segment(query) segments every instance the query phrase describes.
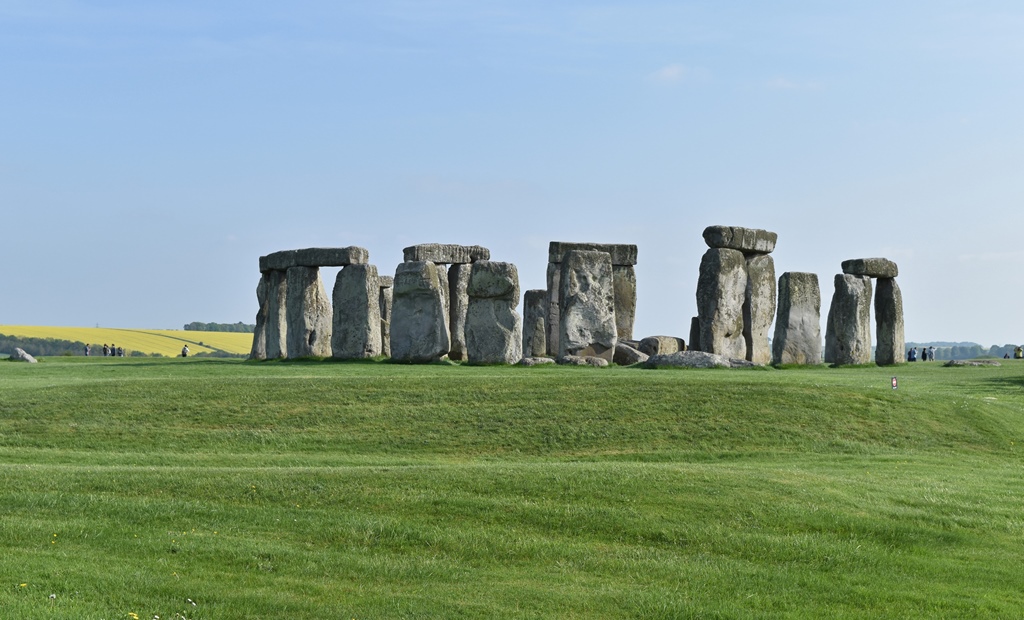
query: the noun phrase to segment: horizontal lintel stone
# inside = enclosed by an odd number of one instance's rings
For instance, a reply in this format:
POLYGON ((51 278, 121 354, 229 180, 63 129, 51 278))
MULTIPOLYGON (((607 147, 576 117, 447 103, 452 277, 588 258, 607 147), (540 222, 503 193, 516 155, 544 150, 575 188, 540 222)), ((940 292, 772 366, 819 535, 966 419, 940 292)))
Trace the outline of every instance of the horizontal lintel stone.
POLYGON ((369 260, 369 253, 367 249, 355 246, 340 248, 312 248, 281 251, 260 257, 259 262, 261 273, 273 270, 285 270, 292 267, 341 267, 356 264, 367 264, 369 260))
POLYGON ((774 251, 777 241, 777 233, 761 229, 754 229, 741 227, 716 225, 707 227, 703 232, 703 237, 707 245, 711 248, 734 249, 745 253, 768 254, 774 251))
POLYGON ((565 254, 571 251, 595 251, 610 254, 612 266, 637 265, 638 247, 634 244, 602 244, 596 243, 551 241, 549 245, 549 263, 561 263, 565 254))
POLYGON ((403 249, 404 262, 427 261, 437 264, 466 264, 481 260, 490 260, 490 250, 479 245, 467 246, 452 244, 417 244, 403 249))
POLYGON ((874 277, 875 278, 895 278, 898 274, 898 267, 895 262, 884 258, 862 258, 860 259, 852 259, 843 261, 841 265, 843 273, 853 275, 874 277))
POLYGON ((394 284, 394 279, 392 276, 380 275, 378 277, 378 284, 379 288, 392 288, 394 284))

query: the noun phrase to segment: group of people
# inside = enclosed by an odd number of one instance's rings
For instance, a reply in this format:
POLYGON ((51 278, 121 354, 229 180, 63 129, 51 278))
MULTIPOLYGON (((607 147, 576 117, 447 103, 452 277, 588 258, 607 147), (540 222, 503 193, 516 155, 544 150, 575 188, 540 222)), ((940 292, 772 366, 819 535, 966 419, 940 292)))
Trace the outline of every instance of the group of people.
MULTIPOLYGON (((934 345, 929 347, 922 347, 920 353, 920 361, 935 361, 935 349, 934 345)), ((913 362, 918 361, 919 355, 917 347, 912 347, 907 353, 907 362, 913 362)))
MULTIPOLYGON (((124 357, 125 353, 124 349, 113 344, 108 345, 104 343, 102 350, 104 357, 124 357)), ((91 356, 91 345, 86 344, 84 348, 84 356, 91 356)))

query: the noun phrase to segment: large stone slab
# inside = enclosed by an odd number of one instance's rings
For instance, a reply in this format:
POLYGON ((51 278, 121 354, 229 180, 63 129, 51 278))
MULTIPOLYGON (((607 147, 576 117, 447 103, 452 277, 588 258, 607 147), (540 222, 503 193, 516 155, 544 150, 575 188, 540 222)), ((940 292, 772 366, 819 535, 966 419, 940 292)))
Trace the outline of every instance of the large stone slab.
POLYGON ((690 350, 667 354, 652 356, 644 363, 643 367, 652 369, 673 367, 688 368, 750 368, 756 366, 751 362, 742 359, 730 358, 716 354, 706 352, 690 350))
POLYGON ((608 253, 613 266, 633 266, 637 264, 638 247, 634 244, 604 244, 584 242, 573 242, 551 241, 549 245, 549 263, 561 263, 564 255, 571 251, 596 251, 608 253))
POLYGON ((573 356, 593 356, 612 361, 617 340, 617 333, 612 265, 610 256, 605 252, 574 250, 564 254, 559 277, 560 286, 559 299, 560 306, 559 318, 558 357, 573 356))
POLYGON ((745 297, 742 308, 744 324, 744 337, 746 348, 746 359, 756 364, 763 365, 770 363, 772 354, 768 336, 776 311, 776 277, 773 257, 766 254, 747 255, 746 262, 747 279, 745 297))
POLYGON ((903 362, 903 353, 905 346, 902 294, 894 278, 878 278, 876 285, 874 301, 876 332, 876 348, 875 359, 877 365, 892 365, 903 362))
POLYGON ((743 307, 746 296, 747 276, 746 261, 743 253, 736 249, 711 248, 702 257, 696 294, 700 331, 699 342, 703 351, 720 355, 729 358, 746 359, 747 344, 744 335, 743 307))
POLYGON ((835 290, 828 315, 824 358, 826 362, 838 365, 865 364, 871 362, 871 341, 870 318, 872 295, 871 277, 846 274, 838 274, 835 278, 835 290))
POLYGON ((347 265, 338 272, 333 291, 332 357, 340 359, 358 359, 375 357, 382 354, 380 303, 380 290, 377 268, 373 265, 347 265))
POLYGON ((858 259, 852 259, 843 261, 841 265, 843 273, 852 275, 863 276, 867 276, 875 278, 894 278, 898 276, 898 266, 893 261, 883 258, 862 258, 858 259))
POLYGON ((275 359, 287 357, 287 272, 276 270, 265 272, 267 292, 267 319, 265 332, 266 359, 275 359))
POLYGON ((392 317, 393 295, 393 278, 390 276, 379 276, 379 307, 382 355, 391 357, 390 332, 390 328, 392 317))
POLYGON ((461 264, 490 259, 490 250, 481 246, 467 246, 452 244, 417 244, 403 249, 404 262, 429 261, 438 264, 461 264))
POLYGON ((523 325, 523 357, 542 357, 547 354, 546 328, 547 318, 547 291, 542 288, 525 291, 523 304, 524 308, 523 325))
POLYGON ((753 229, 741 227, 716 225, 707 227, 702 234, 706 243, 710 248, 729 249, 737 250, 745 253, 768 254, 774 251, 777 240, 777 233, 759 229, 753 229))
POLYGON ((631 265, 613 265, 613 282, 617 335, 619 339, 632 339, 635 319, 637 296, 637 286, 635 268, 631 265))
POLYGON ((394 279, 392 316, 390 334, 391 356, 394 361, 418 363, 437 361, 447 354, 450 348, 449 325, 439 273, 444 269, 428 261, 413 261, 399 264, 394 279))
POLYGON ((621 366, 628 366, 639 363, 646 362, 649 357, 649 355, 621 341, 616 344, 613 360, 614 363, 621 366))
POLYGON ((660 355, 665 355, 686 350, 686 345, 684 339, 671 336, 650 336, 642 339, 639 344, 639 351, 649 356, 660 355))
POLYGON ((519 302, 519 281, 517 269, 513 263, 480 260, 472 264, 467 290, 469 300, 465 326, 465 332, 468 361, 473 364, 516 364, 522 357, 522 321, 516 310, 519 302))
POLYGON ((449 358, 453 360, 467 360, 466 346, 466 318, 469 304, 468 287, 472 265, 464 263, 451 264, 447 271, 448 287, 449 321, 451 344, 449 358))
POLYGON ((287 326, 287 358, 316 357, 329 357, 331 352, 332 312, 330 301, 325 292, 318 267, 295 266, 287 269, 287 306, 286 310, 287 326))
POLYGON ((267 281, 268 275, 262 273, 256 291, 259 307, 256 318, 253 340, 249 359, 256 360, 261 360, 266 359, 266 330, 268 307, 267 309, 268 286, 267 281))
POLYGON ((772 347, 774 364, 821 364, 822 354, 820 316, 820 289, 817 275, 813 273, 795 272, 786 272, 779 278, 778 291, 778 308, 772 347))
POLYGON ((39 363, 32 355, 28 353, 24 350, 16 347, 12 353, 9 358, 10 361, 32 363, 39 363))
POLYGON ((259 258, 260 272, 266 272, 272 270, 286 270, 292 267, 300 266, 305 267, 340 267, 352 264, 367 264, 369 259, 369 253, 367 249, 355 246, 341 248, 314 248, 280 251, 259 258))

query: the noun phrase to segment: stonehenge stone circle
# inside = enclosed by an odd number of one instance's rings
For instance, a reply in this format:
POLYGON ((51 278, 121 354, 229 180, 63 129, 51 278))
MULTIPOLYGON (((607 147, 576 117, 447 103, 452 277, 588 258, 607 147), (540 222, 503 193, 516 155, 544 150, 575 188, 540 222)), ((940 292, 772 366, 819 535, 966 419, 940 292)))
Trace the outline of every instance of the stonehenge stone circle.
POLYGON ((877 365, 891 365, 903 362, 903 358, 905 346, 903 313, 902 306, 902 294, 894 278, 887 278, 881 277, 877 279, 874 303, 876 330, 876 345, 875 360, 877 365))
POLYGON ((516 364, 522 357, 522 323, 516 308, 519 302, 519 280, 516 266, 510 263, 480 260, 472 263, 467 290, 469 299, 465 325, 466 350, 468 361, 474 364, 516 364))
POLYGON ((636 297, 636 285, 635 266, 637 262, 637 246, 630 244, 614 244, 580 243, 552 241, 549 245, 549 259, 547 271, 547 299, 548 315, 546 339, 548 354, 559 355, 560 305, 559 299, 560 289, 561 263, 567 252, 580 250, 603 252, 609 254, 613 267, 613 293, 615 297, 616 329, 618 338, 631 339, 635 315, 636 297))
POLYGON ((311 357, 327 357, 331 355, 331 305, 326 293, 317 267, 293 266, 286 270, 287 288, 287 304, 286 309, 287 331, 287 358, 311 357))
POLYGON ((379 306, 381 342, 381 354, 387 357, 391 356, 390 345, 390 328, 393 298, 392 294, 394 281, 392 276, 378 276, 379 296, 378 300, 379 306))
POLYGON ((391 356, 394 361, 421 363, 436 361, 447 355, 450 348, 448 317, 445 312, 444 299, 438 272, 444 269, 427 260, 399 263, 394 277, 392 317, 390 334, 391 356))
POLYGON ((343 267, 338 273, 332 295, 333 304, 332 349, 332 357, 340 359, 354 359, 375 357, 382 353, 380 305, 380 286, 376 267, 368 264, 356 264, 343 267))
POLYGON ((852 275, 867 276, 874 278, 894 278, 898 276, 898 266, 893 261, 883 258, 862 258, 846 260, 841 263, 843 273, 852 275))
POLYGON ((841 365, 865 364, 871 361, 871 345, 870 320, 872 289, 871 277, 846 274, 836 274, 835 279, 835 290, 828 315, 824 357, 825 362, 841 365))
POLYGON ((795 272, 786 272, 779 278, 778 291, 778 308, 774 336, 772 342, 772 364, 820 364, 822 360, 822 353, 820 319, 820 292, 818 278, 815 273, 795 272))
POLYGON ((586 250, 572 250, 563 255, 559 278, 560 288, 558 300, 560 306, 559 319, 558 356, 598 357, 608 361, 612 361, 617 340, 617 328, 615 320, 615 304, 611 256, 606 252, 586 250))
POLYGON ((744 326, 743 331, 746 349, 745 359, 759 365, 769 364, 772 354, 768 338, 768 332, 775 317, 776 307, 776 285, 774 259, 768 254, 756 254, 746 257, 747 284, 742 308, 744 326))
POLYGON ((703 351, 720 355, 729 358, 746 359, 747 349, 744 330, 743 305, 747 288, 746 260, 742 252, 734 249, 720 248, 710 248, 704 255, 701 262, 697 290, 697 303, 700 326, 699 342, 703 351))
POLYGON ((547 353, 546 329, 547 321, 547 291, 543 289, 533 289, 525 292, 523 298, 523 357, 544 357, 547 353))

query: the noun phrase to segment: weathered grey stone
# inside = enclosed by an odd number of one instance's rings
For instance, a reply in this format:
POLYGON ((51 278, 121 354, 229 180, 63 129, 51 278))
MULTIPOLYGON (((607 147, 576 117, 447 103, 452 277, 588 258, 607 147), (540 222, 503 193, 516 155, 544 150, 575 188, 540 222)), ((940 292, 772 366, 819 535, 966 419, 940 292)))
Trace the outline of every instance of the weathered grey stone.
POLYGON ((574 250, 566 253, 561 264, 560 289, 559 357, 570 355, 600 357, 609 361, 613 358, 617 338, 612 267, 610 256, 604 252, 574 250))
POLYGON ((648 359, 649 355, 637 349, 622 342, 616 344, 613 362, 621 366, 627 366, 644 362, 648 359))
POLYGON ((652 356, 644 364, 645 368, 681 367, 688 368, 748 368, 756 366, 751 361, 733 358, 729 358, 719 355, 706 352, 689 350, 668 354, 652 356))
POLYGON ((699 317, 692 317, 690 326, 688 350, 693 350, 698 351, 702 350, 700 340, 700 321, 699 317))
POLYGON ((1000 362, 992 360, 950 360, 943 364, 943 367, 981 367, 985 366, 998 367, 1002 365, 1000 362))
POLYGON ((632 265, 613 265, 613 282, 617 335, 619 339, 632 339, 637 297, 637 287, 635 269, 632 265))
POLYGON ((287 357, 287 271, 273 270, 265 273, 267 290, 267 318, 265 334, 266 359, 274 359, 287 357))
POLYGON ((711 248, 704 255, 701 263, 696 296, 700 326, 699 340, 702 350, 735 359, 745 359, 747 349, 744 334, 743 307, 747 285, 746 262, 743 253, 734 249, 711 248))
POLYGON ((902 294, 894 278, 879 278, 877 281, 874 302, 876 330, 876 346, 875 359, 877 365, 890 365, 902 362, 905 345, 902 294))
POLYGON ((686 350, 686 346, 685 341, 681 338, 669 336, 652 336, 644 338, 640 341, 639 350, 649 356, 668 354, 686 350))
POLYGON ((893 261, 883 258, 862 258, 843 261, 841 265, 843 273, 852 275, 863 276, 867 276, 875 278, 894 278, 898 276, 898 266, 893 261))
POLYGON ((22 349, 16 347, 8 359, 11 361, 33 363, 37 363, 37 360, 33 356, 22 349))
POLYGON ((609 361, 605 358, 593 356, 586 356, 568 355, 559 357, 556 359, 556 363, 561 365, 582 366, 604 367, 609 365, 609 361))
POLYGON ((266 329, 268 308, 267 304, 268 290, 267 275, 262 273, 256 291, 259 307, 256 317, 252 348, 250 354, 249 359, 256 360, 261 360, 266 359, 266 329))
POLYGON ((817 274, 812 273, 794 272, 786 272, 779 278, 778 291, 778 308, 772 347, 774 364, 820 364, 822 359, 820 316, 820 292, 817 274))
POLYGON ((449 354, 449 359, 456 360, 467 360, 466 324, 469 299, 467 288, 470 280, 471 264, 457 263, 450 266, 447 273, 448 280, 449 322, 451 341, 451 348, 449 354))
POLYGON ((522 357, 522 323, 516 308, 519 302, 519 282, 517 269, 513 263, 480 260, 472 264, 468 288, 469 302, 465 327, 468 362, 475 364, 516 364, 522 357))
POLYGON ((428 261, 438 264, 451 264, 470 263, 480 260, 490 260, 490 250, 481 246, 465 246, 453 244, 420 244, 404 248, 403 253, 405 262, 428 261))
POLYGON ((775 250, 777 239, 777 234, 765 230, 731 226, 708 226, 703 233, 703 237, 707 245, 711 248, 732 249, 746 253, 767 254, 775 250))
POLYGON ((286 270, 292 267, 339 267, 354 264, 367 264, 369 259, 369 253, 367 249, 355 246, 341 248, 314 248, 280 251, 259 258, 260 272, 266 272, 272 270, 286 270))
POLYGON ((383 356, 391 357, 390 328, 392 316, 393 294, 393 278, 389 276, 380 276, 379 301, 379 312, 381 320, 380 325, 382 352, 383 356))
POLYGON ((378 286, 383 289, 386 288, 392 288, 394 284, 394 279, 392 276, 382 275, 378 275, 378 286))
POLYGON ((287 326, 287 358, 316 357, 330 357, 331 351, 332 312, 330 301, 325 292, 318 268, 314 267, 295 266, 287 269, 287 306, 286 310, 287 326))
POLYGON ((604 244, 584 242, 580 243, 574 242, 551 241, 549 245, 549 263, 561 263, 565 254, 571 251, 596 251, 608 253, 613 266, 632 266, 637 264, 638 249, 636 245, 630 244, 604 244))
POLYGON ((746 348, 745 359, 759 365, 765 365, 771 361, 772 353, 768 337, 770 328, 775 316, 776 308, 776 282, 774 260, 769 254, 754 254, 746 257, 747 280, 745 298, 742 306, 744 325, 744 337, 746 348))
POLYGON ((547 357, 525 357, 517 363, 520 365, 525 366, 532 366, 552 364, 556 363, 555 359, 547 357))
POLYGON ((382 354, 380 303, 380 290, 377 269, 374 265, 348 265, 338 272, 332 296, 333 301, 332 356, 339 359, 355 359, 375 357, 382 354))
POLYGON ((559 352, 558 343, 560 324, 560 305, 559 301, 560 283, 561 263, 548 262, 546 275, 547 291, 546 305, 548 314, 546 328, 546 337, 547 353, 555 357, 559 352))
POLYGON ((824 357, 826 362, 838 365, 865 364, 871 362, 871 344, 870 321, 872 286, 870 277, 845 274, 838 274, 835 278, 835 290, 828 315, 824 357))
POLYGON ((542 357, 547 354, 546 330, 547 314, 547 291, 542 289, 535 289, 524 292, 523 347, 523 354, 527 357, 542 357))
POLYGON ((448 353, 450 346, 449 323, 444 304, 444 297, 438 275, 443 269, 428 261, 415 261, 399 264, 394 279, 392 316, 390 334, 391 356, 394 361, 421 363, 439 360, 448 353))

